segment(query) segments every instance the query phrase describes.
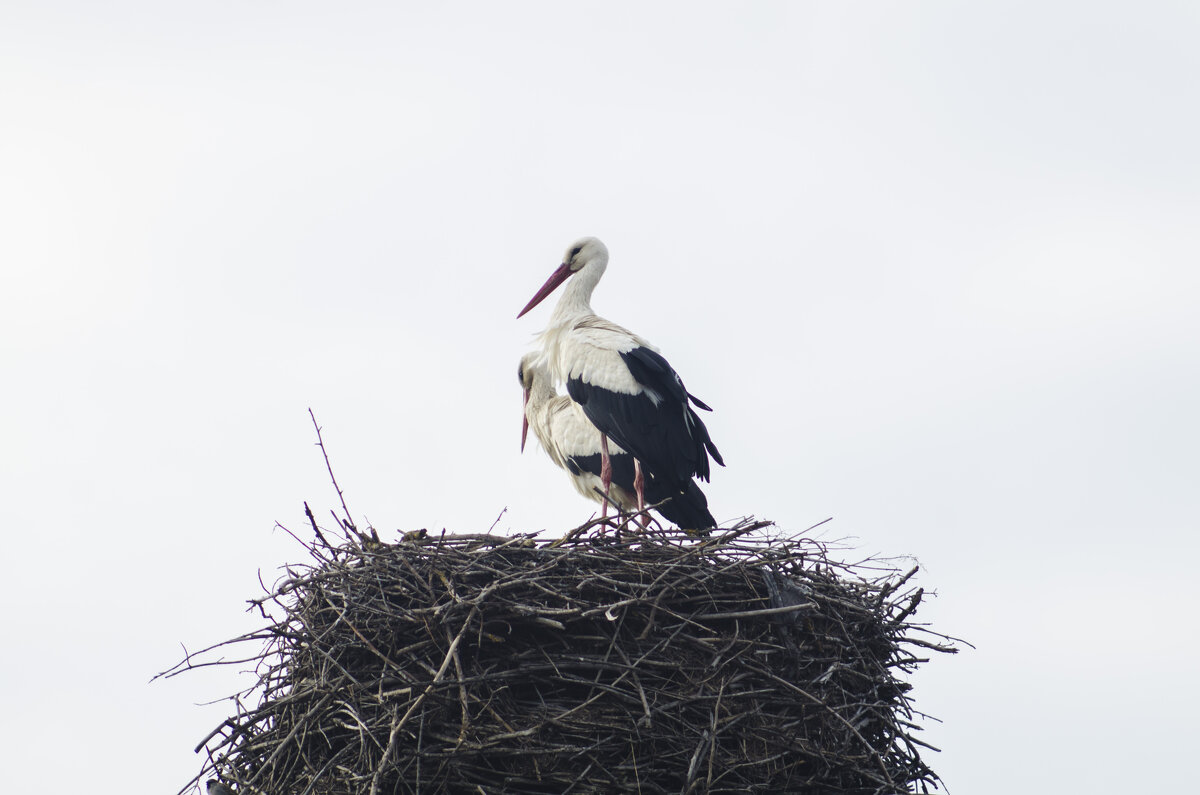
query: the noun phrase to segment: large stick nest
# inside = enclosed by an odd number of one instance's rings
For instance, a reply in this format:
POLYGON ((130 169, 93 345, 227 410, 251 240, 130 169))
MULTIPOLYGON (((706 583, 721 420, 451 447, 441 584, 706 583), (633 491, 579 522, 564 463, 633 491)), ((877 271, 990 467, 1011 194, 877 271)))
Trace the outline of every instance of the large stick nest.
POLYGON ((487 535, 425 537, 388 544, 355 540, 334 547, 317 532, 309 564, 295 566, 254 605, 271 621, 268 628, 188 658, 170 674, 199 665, 247 660, 209 660, 235 643, 256 643, 257 683, 234 698, 238 712, 207 737, 208 762, 186 790, 211 773, 244 792, 295 795, 403 793, 870 793, 929 792, 939 781, 918 753, 917 718, 904 680, 929 650, 955 651, 949 640, 910 621, 923 593, 908 582, 913 574, 876 561, 850 565, 832 562, 822 544, 807 538, 768 538, 769 523, 747 521, 702 541, 674 533, 613 533, 611 526, 592 523, 555 542, 487 535))

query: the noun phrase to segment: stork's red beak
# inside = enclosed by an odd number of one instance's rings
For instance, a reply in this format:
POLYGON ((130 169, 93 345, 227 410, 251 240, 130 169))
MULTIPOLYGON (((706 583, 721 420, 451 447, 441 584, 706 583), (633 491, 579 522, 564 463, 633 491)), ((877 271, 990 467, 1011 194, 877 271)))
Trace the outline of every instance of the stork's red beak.
POLYGON ((568 263, 563 263, 555 270, 546 282, 524 308, 517 316, 519 318, 536 306, 549 295, 569 277, 573 274, 568 263))
POLYGON ((521 442, 521 452, 523 453, 528 430, 528 418, 525 411, 530 395, 530 390, 526 389, 524 392, 523 404, 521 442))

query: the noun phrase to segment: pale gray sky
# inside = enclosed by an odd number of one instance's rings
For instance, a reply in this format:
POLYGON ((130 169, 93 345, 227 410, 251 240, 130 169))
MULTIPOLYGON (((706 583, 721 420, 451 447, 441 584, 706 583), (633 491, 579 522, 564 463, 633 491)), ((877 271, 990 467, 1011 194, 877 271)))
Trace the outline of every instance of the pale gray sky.
POLYGON ((301 552, 273 521, 304 531, 302 500, 323 511, 335 504, 305 409, 315 409, 352 511, 382 529, 485 530, 505 506, 502 531, 571 528, 592 509, 536 448, 519 457, 520 398, 515 365, 550 309, 513 319, 577 236, 600 235, 613 257, 593 306, 656 343, 715 414, 705 418, 728 463, 706 490, 718 520, 754 514, 796 531, 832 515, 827 538, 853 537, 860 554, 916 555, 924 585, 940 594, 920 616, 979 647, 933 663, 915 679, 917 706, 945 722, 929 726, 933 765, 956 793, 1174 791, 1193 778, 1196 572, 1200 524, 1200 101, 1200 11, 1193 2, 639 3, 78 3, 8 1, 0 11, 0 473, 7 540, 0 744, 11 754, 4 787, 15 792, 173 792, 199 768, 191 749, 229 710, 193 705, 229 694, 241 681, 229 670, 146 684, 181 653, 257 626, 244 602, 301 552))

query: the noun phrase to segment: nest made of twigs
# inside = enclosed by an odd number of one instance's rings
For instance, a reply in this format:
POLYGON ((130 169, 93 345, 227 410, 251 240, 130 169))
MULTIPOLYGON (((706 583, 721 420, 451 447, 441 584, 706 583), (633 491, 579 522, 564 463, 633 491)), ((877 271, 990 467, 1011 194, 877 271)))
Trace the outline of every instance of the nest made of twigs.
MULTIPOLYGON (((320 539, 308 547, 312 562, 295 567, 256 604, 271 623, 265 630, 230 642, 260 643, 255 686, 234 698, 239 711, 206 738, 208 761, 198 779, 213 773, 242 791, 284 795, 362 795, 370 793, 869 793, 928 792, 939 780, 919 754, 916 718, 904 678, 928 650, 955 651, 948 639, 911 622, 923 591, 908 584, 912 574, 874 561, 851 566, 830 561, 825 546, 808 538, 763 537, 770 523, 747 521, 700 541, 677 533, 613 533, 612 527, 593 523, 556 542, 488 535, 425 537, 388 544, 355 540, 334 547, 320 539)), ((171 673, 198 665, 193 656, 171 673)))

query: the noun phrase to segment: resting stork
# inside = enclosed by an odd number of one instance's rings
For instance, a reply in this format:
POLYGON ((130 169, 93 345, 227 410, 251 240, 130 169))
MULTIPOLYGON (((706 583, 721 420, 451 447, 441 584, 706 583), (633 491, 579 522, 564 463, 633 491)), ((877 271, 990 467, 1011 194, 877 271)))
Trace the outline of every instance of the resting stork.
POLYGON ((612 478, 609 438, 634 457, 634 485, 639 510, 645 507, 645 471, 678 493, 685 491, 693 476, 708 481, 710 473, 709 456, 723 467, 724 463, 705 426, 691 405, 710 412, 710 408, 686 391, 678 374, 650 343, 627 330, 596 315, 590 305, 591 295, 606 269, 609 252, 599 239, 587 236, 569 247, 562 263, 517 316, 523 316, 566 281, 566 287, 540 339, 543 345, 542 358, 556 382, 565 382, 569 394, 601 434, 601 480, 607 494, 612 478))
MULTIPOLYGON (((524 393, 523 421, 521 447, 523 452, 529 427, 553 462, 567 472, 577 491, 585 497, 601 502, 603 516, 608 505, 594 489, 602 484, 602 448, 601 433, 585 415, 583 409, 569 397, 556 394, 551 373, 537 361, 537 354, 529 353, 521 359, 518 374, 524 393)), ((706 496, 690 478, 684 490, 678 491, 667 486, 663 481, 651 474, 645 482, 645 497, 665 519, 686 530, 707 531, 717 524, 708 510, 706 496)), ((628 511, 636 506, 634 483, 635 467, 631 456, 620 447, 610 446, 611 485, 608 493, 613 502, 628 511)))

